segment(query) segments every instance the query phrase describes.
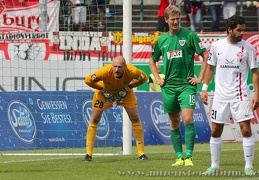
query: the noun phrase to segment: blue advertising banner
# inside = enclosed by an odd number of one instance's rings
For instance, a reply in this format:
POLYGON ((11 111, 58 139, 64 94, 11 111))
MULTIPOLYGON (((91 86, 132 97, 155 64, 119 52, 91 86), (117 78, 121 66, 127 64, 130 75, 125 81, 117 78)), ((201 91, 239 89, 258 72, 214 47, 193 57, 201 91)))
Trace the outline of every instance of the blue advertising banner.
MULTIPOLYGON (((19 150, 28 149, 51 148, 78 148, 85 147, 85 139, 87 128, 92 112, 92 101, 93 91, 83 92, 57 91, 31 92, 0 92, 0 150, 19 150)), ((146 145, 171 144, 170 139, 170 128, 168 116, 164 113, 163 104, 160 93, 140 92, 136 92, 138 103, 138 108, 144 132, 146 145)), ((122 107, 114 105, 112 108, 108 109, 104 112, 98 127, 98 131, 95 144, 96 147, 111 146, 122 146, 122 107)), ((197 96, 196 107, 194 117, 195 124, 197 132, 196 142, 209 142, 210 134, 210 128, 199 94, 197 96)), ((184 127, 181 123, 181 129, 184 134, 184 127)), ((131 141, 135 143, 133 136, 131 141)))
MULTIPOLYGON (((138 100, 138 105, 139 113, 142 123, 143 129, 145 133, 145 144, 155 145, 160 144, 171 144, 170 137, 170 126, 169 119, 167 113, 164 113, 163 101, 162 100, 161 93, 153 92, 152 93, 141 92, 136 93, 138 100)), ((211 134, 211 130, 201 98, 199 93, 197 93, 196 98, 196 106, 193 117, 196 130, 196 143, 209 142, 211 134)), ((184 142, 184 134, 185 130, 183 122, 181 120, 180 129, 182 134, 183 144, 184 142)))

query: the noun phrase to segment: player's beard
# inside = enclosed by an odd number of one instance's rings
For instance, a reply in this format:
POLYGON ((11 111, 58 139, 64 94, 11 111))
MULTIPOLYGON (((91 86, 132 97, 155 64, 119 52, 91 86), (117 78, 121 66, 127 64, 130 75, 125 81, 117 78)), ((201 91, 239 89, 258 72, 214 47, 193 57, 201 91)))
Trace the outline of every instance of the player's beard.
POLYGON ((231 38, 232 38, 233 42, 237 43, 241 41, 243 36, 239 36, 237 37, 234 33, 231 38))

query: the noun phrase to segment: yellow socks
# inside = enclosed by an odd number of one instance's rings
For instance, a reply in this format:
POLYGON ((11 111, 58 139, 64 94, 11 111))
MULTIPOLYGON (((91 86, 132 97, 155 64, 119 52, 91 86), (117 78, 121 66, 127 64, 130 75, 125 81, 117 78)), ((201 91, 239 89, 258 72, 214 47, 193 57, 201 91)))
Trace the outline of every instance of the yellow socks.
MULTIPOLYGON (((98 124, 90 123, 89 122, 88 129, 86 135, 86 154, 92 156, 94 145, 96 137, 98 124)), ((142 130, 142 126, 140 122, 136 123, 133 123, 132 126, 133 131, 136 142, 137 150, 138 150, 138 154, 140 157, 143 153, 144 155, 144 135, 142 130)))
POLYGON ((134 135, 136 141, 137 151, 138 149, 138 154, 140 157, 143 153, 144 155, 144 135, 142 130, 142 126, 140 122, 136 123, 132 123, 132 127, 134 135))
POLYGON ((89 122, 88 129, 86 135, 86 154, 90 155, 91 156, 92 156, 94 145, 95 139, 96 137, 98 124, 90 123, 89 122))

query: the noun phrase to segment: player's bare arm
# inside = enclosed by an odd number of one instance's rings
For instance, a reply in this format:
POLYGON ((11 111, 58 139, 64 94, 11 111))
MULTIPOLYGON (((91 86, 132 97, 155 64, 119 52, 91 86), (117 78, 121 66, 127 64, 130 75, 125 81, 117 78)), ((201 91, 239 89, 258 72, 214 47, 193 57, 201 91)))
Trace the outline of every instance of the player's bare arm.
POLYGON ((155 88, 153 83, 149 83, 150 88, 155 92, 156 92, 156 88, 155 88))
POLYGON ((207 66, 207 62, 208 56, 209 55, 207 50, 203 52, 199 55, 202 56, 203 59, 200 73, 198 78, 194 77, 189 77, 189 83, 193 85, 194 85, 202 83, 204 76, 207 66))
POLYGON ((154 62, 153 58, 150 58, 149 63, 150 69, 155 78, 157 82, 157 84, 160 84, 158 85, 163 86, 165 82, 166 81, 162 78, 160 78, 159 73, 157 69, 155 61, 154 62))
POLYGON ((254 110, 258 108, 259 106, 259 72, 257 68, 253 69, 252 70, 252 79, 254 86, 254 95, 252 99, 252 105, 254 110))
POLYGON ((210 84, 212 77, 214 73, 214 70, 215 66, 209 65, 208 65, 205 72, 204 81, 201 94, 201 98, 202 102, 206 105, 208 105, 208 96, 207 89, 209 84, 210 84))

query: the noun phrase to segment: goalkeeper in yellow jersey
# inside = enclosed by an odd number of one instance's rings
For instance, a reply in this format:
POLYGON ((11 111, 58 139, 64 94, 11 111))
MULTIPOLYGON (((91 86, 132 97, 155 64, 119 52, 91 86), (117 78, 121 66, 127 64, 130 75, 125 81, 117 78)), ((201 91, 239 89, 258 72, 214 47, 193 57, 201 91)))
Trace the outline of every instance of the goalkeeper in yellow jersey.
POLYGON ((92 88, 96 89, 93 96, 92 105, 92 115, 89 123, 88 128, 86 135, 86 154, 83 161, 91 161, 97 130, 98 124, 101 118, 103 111, 108 108, 112 107, 114 100, 119 105, 124 107, 132 124, 132 127, 136 142, 138 153, 139 160, 148 160, 148 157, 144 153, 144 135, 142 127, 138 113, 136 95, 132 89, 146 82, 147 80, 147 75, 142 71, 138 69, 134 66, 130 64, 126 64, 125 57, 119 56, 114 58, 112 64, 107 65, 92 73, 88 75, 85 79, 85 83, 92 88))

